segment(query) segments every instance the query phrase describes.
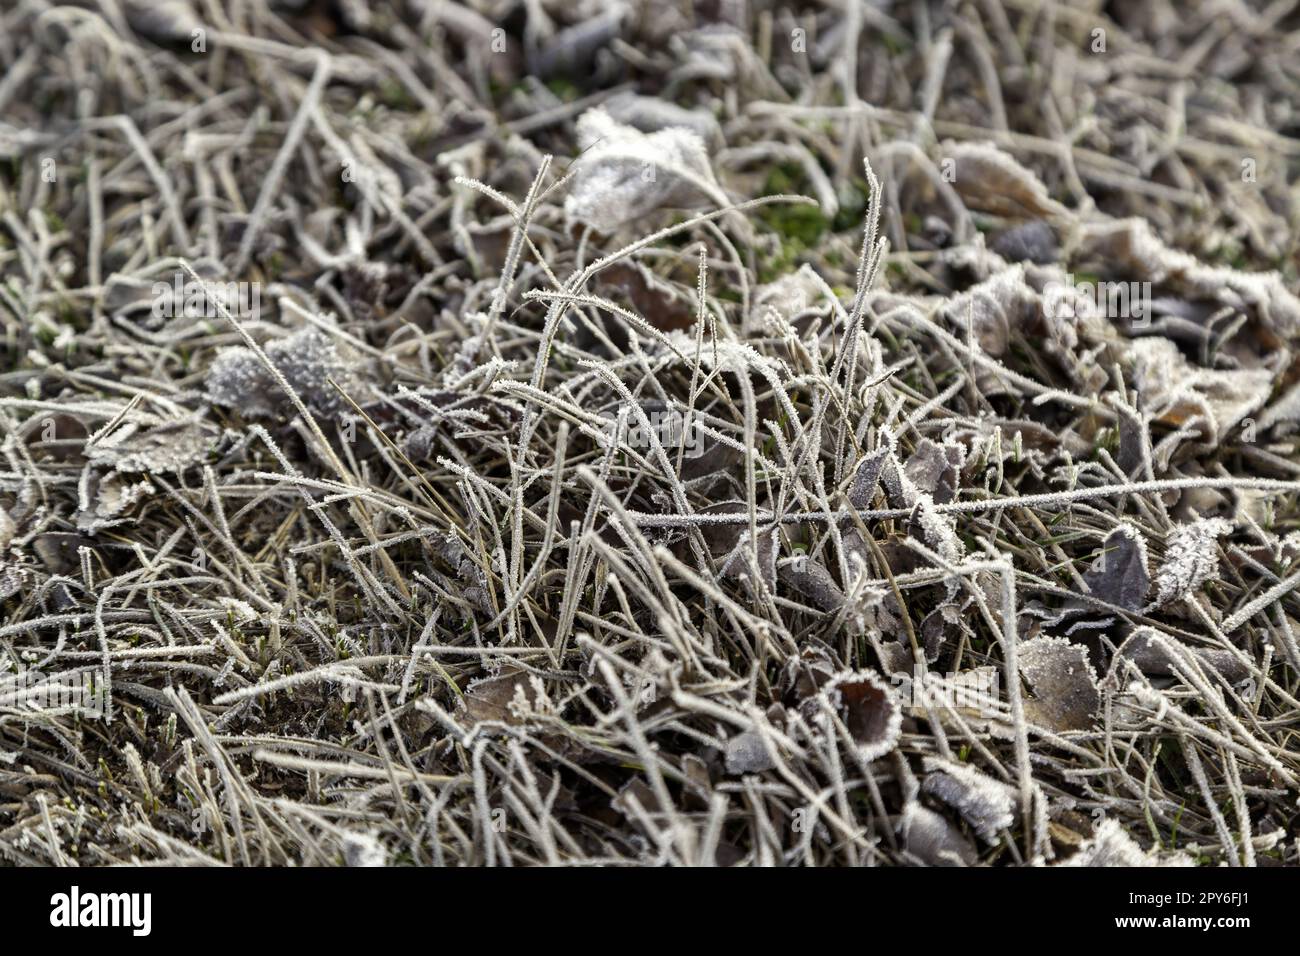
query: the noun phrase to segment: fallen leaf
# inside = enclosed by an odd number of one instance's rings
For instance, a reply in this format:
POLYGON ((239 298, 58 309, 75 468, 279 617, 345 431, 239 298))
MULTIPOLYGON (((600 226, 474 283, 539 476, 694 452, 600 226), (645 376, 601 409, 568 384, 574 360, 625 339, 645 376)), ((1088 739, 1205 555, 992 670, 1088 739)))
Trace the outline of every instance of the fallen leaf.
POLYGON ((1035 698, 1025 701, 1026 712, 1031 721, 1059 731, 1088 729, 1093 724, 1101 702, 1096 676, 1089 662, 1087 648, 1058 637, 1042 636, 1023 643, 1019 649, 1019 670, 1033 692, 1035 698))
POLYGON ((1015 792, 1014 788, 966 764, 926 756, 924 766, 928 773, 922 784, 922 792, 942 801, 958 812, 984 842, 995 845, 1000 839, 1000 831, 1010 827, 1014 821, 1015 792))
POLYGON ((1080 849, 1061 865, 1069 867, 1171 867, 1192 866, 1195 862, 1187 854, 1179 852, 1144 851, 1122 827, 1116 820, 1107 818, 1101 822, 1091 839, 1087 840, 1080 849))
POLYGON ((1219 568, 1218 546, 1217 539, 1233 531, 1231 524, 1222 518, 1197 520, 1177 528, 1171 533, 1166 544, 1165 557, 1156 576, 1157 594, 1156 603, 1162 605, 1188 596, 1198 590, 1204 583, 1217 575, 1219 568))
POLYGON ((1102 552, 1083 576, 1092 595, 1111 604, 1136 612, 1145 605, 1150 583, 1146 543, 1140 532, 1132 524, 1120 523, 1103 541, 1102 552))
POLYGON ((581 115, 577 122, 578 145, 583 152, 573 166, 573 179, 564 205, 568 221, 583 223, 603 233, 612 233, 625 225, 637 222, 650 213, 665 206, 693 206, 722 195, 711 168, 705 143, 695 132, 681 128, 671 128, 648 134, 614 120, 604 109, 597 107, 581 115))
POLYGON ((848 671, 836 675, 821 690, 818 697, 820 714, 832 713, 838 716, 845 724, 862 760, 867 761, 879 759, 894 748, 901 734, 902 709, 891 688, 873 671, 848 671))
POLYGON ((1063 206, 1049 197, 1046 187, 1033 172, 1020 164, 1013 157, 987 142, 949 142, 941 146, 943 158, 953 160, 955 177, 952 185, 968 208, 1010 218, 1037 218, 1063 215, 1066 211, 1063 206))
POLYGON ((772 769, 775 765, 762 736, 754 732, 744 732, 734 736, 728 740, 724 754, 724 761, 728 774, 741 775, 749 773, 757 773, 772 769))
POLYGON ((970 866, 977 860, 975 845, 953 824, 944 817, 912 800, 904 808, 899 826, 899 831, 906 851, 925 864, 932 866, 970 866))

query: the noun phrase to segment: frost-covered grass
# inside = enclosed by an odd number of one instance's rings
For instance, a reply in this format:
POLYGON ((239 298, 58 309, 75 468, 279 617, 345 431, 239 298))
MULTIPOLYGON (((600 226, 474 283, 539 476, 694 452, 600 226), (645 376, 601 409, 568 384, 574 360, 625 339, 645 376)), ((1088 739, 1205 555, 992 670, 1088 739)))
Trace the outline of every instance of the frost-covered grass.
POLYGON ((507 3, 211 6, 128 2, 81 11, 29 3, 0 11, 0 854, 13 863, 355 864, 1295 864, 1300 674, 1300 484, 1294 120, 1286 112, 1300 18, 1276 6, 1268 23, 1239 4, 1136 5, 1126 18, 1030 3, 847 5, 604 5, 507 3), (38 680, 64 679, 85 694, 67 706, 35 708, 38 680))

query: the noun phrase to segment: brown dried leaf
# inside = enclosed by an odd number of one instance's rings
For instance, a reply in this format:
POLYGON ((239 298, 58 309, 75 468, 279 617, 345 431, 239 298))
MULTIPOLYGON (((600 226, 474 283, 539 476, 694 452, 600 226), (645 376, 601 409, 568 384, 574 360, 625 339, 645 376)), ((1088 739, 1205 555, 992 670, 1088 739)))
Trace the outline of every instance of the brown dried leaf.
POLYGON ((1019 670, 1036 697, 1025 702, 1026 712, 1031 721, 1058 731, 1082 730, 1092 726, 1101 702, 1096 677, 1089 663, 1087 649, 1063 638, 1044 636, 1026 642, 1019 648, 1019 670))

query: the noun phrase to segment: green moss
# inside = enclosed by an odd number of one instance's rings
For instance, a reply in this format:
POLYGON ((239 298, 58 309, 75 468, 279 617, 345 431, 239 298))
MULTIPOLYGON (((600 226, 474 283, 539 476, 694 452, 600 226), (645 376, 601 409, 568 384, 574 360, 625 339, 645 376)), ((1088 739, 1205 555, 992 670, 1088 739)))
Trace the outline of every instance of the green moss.
POLYGON ((827 219, 817 206, 803 204, 782 204, 764 207, 759 218, 774 231, 781 235, 789 243, 798 243, 801 247, 800 251, 817 243, 825 232, 829 225, 827 219))
POLYGON ((378 92, 378 98, 381 103, 391 109, 404 110, 412 110, 418 108, 418 103, 402 83, 392 79, 388 79, 381 83, 378 92))
POLYGON ((576 84, 570 79, 566 77, 556 77, 546 81, 546 87, 559 98, 567 103, 579 98, 579 90, 576 84))
POLYGON ((880 37, 881 42, 890 53, 896 55, 911 52, 912 44, 906 41, 887 34, 882 33, 880 37))
POLYGON ((285 261, 283 255, 277 251, 271 253, 268 257, 266 264, 266 268, 268 279, 273 280, 277 280, 282 276, 285 266, 285 261))
MULTIPOLYGON (((759 265, 759 280, 769 282, 798 268, 800 256, 819 244, 831 223, 818 206, 811 204, 778 203, 762 207, 757 216, 759 224, 779 239, 779 250, 759 265)), ((807 192, 807 184, 802 169, 796 164, 782 164, 771 168, 764 184, 763 195, 797 195, 807 192)))

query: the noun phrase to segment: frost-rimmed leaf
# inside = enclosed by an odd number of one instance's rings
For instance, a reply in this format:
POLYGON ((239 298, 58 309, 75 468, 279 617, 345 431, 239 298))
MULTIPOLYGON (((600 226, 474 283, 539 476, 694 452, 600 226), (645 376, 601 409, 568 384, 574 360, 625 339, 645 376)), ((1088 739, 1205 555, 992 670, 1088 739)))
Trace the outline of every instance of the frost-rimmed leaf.
POLYGON ((794 558, 779 561, 777 567, 778 579, 798 592, 812 600, 814 605, 824 611, 833 612, 840 610, 844 606, 846 599, 844 594, 829 571, 820 561, 804 556, 798 556, 794 558))
POLYGON ((929 866, 969 866, 975 864, 977 853, 974 844, 949 819, 911 800, 904 808, 898 828, 906 851, 929 866))
MULTIPOLYGON (((305 327, 264 346, 267 357, 312 412, 327 417, 339 416, 351 407, 330 381, 332 381, 358 403, 369 398, 370 387, 357 373, 359 362, 349 349, 341 349, 337 342, 316 328, 305 327)), ((292 412, 292 405, 270 372, 251 349, 241 346, 224 348, 213 360, 206 379, 208 397, 213 403, 237 409, 246 417, 271 417, 292 412)))
POLYGON ((146 479, 131 482, 118 473, 96 473, 88 485, 93 503, 91 507, 77 511, 76 519, 78 530, 91 534, 101 531, 120 523, 132 507, 154 493, 154 486, 146 479))
POLYGON ((1111 604, 1133 611, 1138 610, 1145 605, 1150 585, 1149 563, 1145 540, 1139 530, 1130 523, 1122 522, 1103 540, 1102 552, 1084 575, 1084 579, 1092 595, 1111 604))
MULTIPOLYGON (((757 555, 759 573, 767 587, 774 587, 776 580, 776 560, 778 547, 779 529, 759 527, 756 549, 751 548, 748 529, 740 525, 705 527, 704 537, 711 554, 719 563, 719 573, 724 578, 743 579, 750 575, 755 550, 757 555)), ((708 514, 740 514, 748 511, 748 506, 742 501, 728 501, 711 505, 702 511, 708 514)))
POLYGON ((1165 338, 1152 337, 1134 341, 1128 345, 1128 360, 1132 365, 1135 388, 1155 421, 1170 425, 1185 425, 1199 416, 1206 426, 1201 430, 1205 441, 1212 444, 1263 405, 1271 392, 1274 373, 1267 369, 1210 369, 1193 366, 1182 354, 1175 343, 1165 338))
POLYGON ((721 576, 742 579, 751 577, 756 555, 758 574, 765 585, 770 588, 776 584, 776 558, 779 534, 779 529, 759 529, 756 549, 750 549, 748 530, 742 533, 735 547, 725 558, 719 572, 721 576))
POLYGON ((955 162, 954 187, 969 208, 1013 218, 1035 218, 1059 216, 1065 212, 1064 208, 1049 196, 1045 186, 1035 173, 1022 165, 1010 155, 989 142, 944 142, 943 155, 955 162))
POLYGON ((1071 867, 1181 867, 1194 865, 1195 861, 1187 854, 1180 852, 1147 851, 1142 849, 1115 819, 1108 818, 1101 821, 1091 839, 1087 840, 1079 850, 1060 865, 1071 867))
POLYGON ((729 774, 740 775, 751 773, 759 773, 773 768, 775 763, 762 736, 755 732, 749 731, 735 735, 728 740, 724 754, 724 763, 729 774))
POLYGON ((745 319, 744 332, 754 335, 772 335, 779 334, 809 312, 821 315, 828 315, 831 307, 823 299, 822 286, 809 271, 802 268, 761 286, 755 291, 749 312, 745 319))
POLYGON ((969 629, 964 623, 961 611, 956 603, 946 602, 924 617, 921 625, 920 634, 927 662, 934 663, 939 657, 943 650, 955 641, 958 634, 969 629))
POLYGON ((1149 626, 1136 628, 1116 651, 1112 672, 1116 670, 1120 661, 1131 661, 1144 674, 1151 676, 1175 676, 1193 666, 1190 657, 1210 674, 1216 674, 1230 684, 1236 684, 1250 675, 1250 670, 1239 657, 1226 649, 1188 646, 1171 635, 1149 626))
POLYGON ((648 134, 614 120, 604 109, 597 107, 581 115, 577 123, 578 145, 583 152, 574 166, 574 175, 564 207, 569 220, 583 223, 609 234, 661 207, 695 205, 711 199, 716 200, 721 194, 710 164, 706 144, 694 131, 674 127, 648 134))
POLYGON ((965 553, 965 547, 959 536, 953 519, 935 509, 935 503, 928 494, 920 493, 916 497, 914 520, 921 530, 926 543, 947 561, 954 564, 960 561, 965 553))
POLYGON ((805 706, 815 703, 816 695, 836 675, 841 666, 832 651, 822 642, 814 640, 805 645, 798 654, 787 659, 777 683, 778 694, 791 706, 805 706))
POLYGON ((844 723, 861 759, 868 761, 878 759, 891 751, 897 743, 901 732, 902 709, 892 690, 876 673, 869 671, 848 671, 836 675, 820 691, 818 699, 822 714, 833 713, 844 723))
POLYGON ((1207 581, 1216 576, 1219 570, 1218 539, 1232 531, 1232 525, 1224 519, 1213 518, 1196 520, 1177 528, 1170 534, 1166 545, 1165 556, 1156 576, 1157 595, 1156 603, 1162 605, 1193 594, 1207 581))
POLYGON ((877 489, 883 471, 892 454, 890 447, 883 447, 867 454, 860 461, 854 474, 854 478, 847 497, 853 507, 863 509, 869 507, 877 489))
POLYGON ((1034 693, 1034 698, 1025 702, 1026 713, 1033 720, 1055 730, 1082 730, 1092 725, 1101 703, 1096 675, 1089 662, 1087 648, 1059 637, 1043 636, 1026 641, 1019 648, 1019 670, 1034 693))
POLYGON ((1288 337, 1300 336, 1300 301, 1276 272, 1254 273, 1226 267, 1207 265, 1189 254, 1169 247, 1158 239, 1147 222, 1136 217, 1122 220, 1102 220, 1080 224, 1077 256, 1096 260, 1125 275, 1171 289, 1189 299, 1201 299, 1222 305, 1249 307, 1278 334, 1288 337))
POLYGON ((927 756, 923 762, 927 775, 922 784, 922 792, 942 801, 958 812, 985 843, 994 844, 1000 840, 1000 831, 1010 827, 1015 819, 1016 792, 1013 787, 986 774, 967 764, 927 756))
POLYGON ((701 109, 688 109, 670 101, 656 97, 638 95, 630 91, 617 94, 604 102, 603 107, 613 120, 646 133, 675 128, 687 129, 697 134, 706 145, 720 144, 723 138, 718 120, 710 113, 701 109))
POLYGON ((90 446, 87 457, 92 464, 112 468, 119 472, 154 474, 182 471, 202 460, 219 436, 218 430, 210 424, 191 417, 183 421, 169 422, 141 430, 131 423, 120 426, 90 446))
POLYGON ((1057 261, 1060 255, 1056 235, 1049 223, 1043 220, 1032 220, 1014 226, 995 235, 990 242, 991 250, 1011 262, 1029 261, 1038 264, 1048 264, 1057 261))
POLYGON ((904 467, 908 477, 918 488, 931 495, 935 503, 944 503, 954 500, 960 485, 961 470, 966 463, 966 447, 956 441, 935 442, 924 437, 918 444, 916 450, 908 459, 904 467))
POLYGON ((528 689, 528 671, 509 665, 499 675, 472 681, 466 688, 462 700, 463 713, 470 723, 489 721, 512 723, 520 722, 510 707, 517 691, 528 689))
POLYGON ((186 0, 125 0, 125 13, 131 28, 153 41, 161 43, 190 43, 195 29, 201 30, 205 25, 198 17, 193 6, 186 0))
POLYGON ((1038 294, 1025 283, 1023 267, 1015 266, 1000 271, 951 299, 944 309, 944 316, 964 341, 970 333, 984 353, 994 357, 1005 356, 1013 336, 1019 336, 1028 328, 1040 311, 1038 294))

